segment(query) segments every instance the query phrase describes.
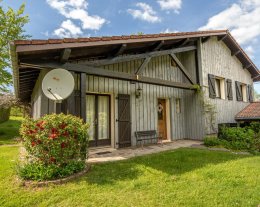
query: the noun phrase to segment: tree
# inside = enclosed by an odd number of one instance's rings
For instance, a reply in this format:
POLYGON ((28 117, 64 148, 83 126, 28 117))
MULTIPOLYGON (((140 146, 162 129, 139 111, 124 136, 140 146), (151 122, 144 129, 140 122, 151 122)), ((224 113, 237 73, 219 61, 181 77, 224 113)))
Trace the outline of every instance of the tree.
POLYGON ((11 66, 9 54, 9 42, 18 39, 27 39, 29 36, 23 33, 25 32, 23 28, 25 24, 29 22, 29 19, 27 15, 23 15, 25 7, 23 3, 17 11, 15 11, 11 8, 10 7, 5 11, 2 5, 0 5, 0 93, 9 91, 7 86, 10 86, 12 82, 12 75, 8 70, 11 66))
POLYGON ((254 97, 256 101, 260 101, 260 95, 255 89, 254 91, 254 97))

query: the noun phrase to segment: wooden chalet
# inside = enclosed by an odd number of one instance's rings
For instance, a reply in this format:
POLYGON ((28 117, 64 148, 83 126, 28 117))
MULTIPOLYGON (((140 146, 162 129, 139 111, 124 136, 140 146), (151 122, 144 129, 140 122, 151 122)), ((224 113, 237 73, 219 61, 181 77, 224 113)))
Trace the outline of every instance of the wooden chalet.
POLYGON ((62 68, 71 72, 75 79, 75 89, 71 96, 56 107, 60 112, 73 114, 80 117, 91 125, 89 132, 92 146, 108 145, 117 148, 136 145, 135 131, 155 131, 165 140, 186 139, 202 139, 206 134, 214 133, 218 123, 235 122, 234 116, 252 100, 252 82, 260 80, 260 74, 258 69, 237 43, 228 31, 223 30, 210 31, 141 35, 103 37, 53 39, 45 40, 18 40, 10 43, 10 50, 13 68, 15 94, 20 100, 31 104, 32 112, 32 117, 37 118, 46 114, 54 113, 54 102, 48 99, 42 92, 41 83, 45 74, 49 71, 56 68, 62 68), (209 109, 208 105, 213 105, 215 110, 209 109), (202 90, 197 90, 199 85, 202 90))

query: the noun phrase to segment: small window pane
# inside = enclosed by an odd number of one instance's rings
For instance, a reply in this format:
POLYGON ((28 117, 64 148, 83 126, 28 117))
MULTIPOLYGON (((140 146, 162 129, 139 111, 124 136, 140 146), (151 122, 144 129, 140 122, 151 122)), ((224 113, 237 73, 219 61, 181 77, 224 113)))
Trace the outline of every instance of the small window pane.
POLYGON ((221 96, 221 92, 220 83, 220 79, 216 79, 215 84, 216 82, 216 98, 220 98, 221 96))
POLYGON ((181 102, 179 97, 178 99, 177 97, 176 102, 176 113, 181 113, 181 103, 179 102, 181 102))

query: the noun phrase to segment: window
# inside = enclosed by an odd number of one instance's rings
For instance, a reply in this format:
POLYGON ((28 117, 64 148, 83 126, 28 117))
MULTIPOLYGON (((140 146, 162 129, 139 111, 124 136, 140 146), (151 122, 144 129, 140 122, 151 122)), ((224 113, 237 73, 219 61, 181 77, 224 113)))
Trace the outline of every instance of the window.
POLYGON ((242 98, 243 102, 247 102, 247 85, 245 84, 241 84, 242 98))
POLYGON ((237 101, 242 101, 247 102, 247 85, 243 83, 241 83, 237 81, 235 83, 236 89, 236 93, 237 101))
POLYGON ((225 99, 225 79, 221 77, 218 77, 214 75, 210 74, 208 74, 209 93, 209 97, 214 99, 217 98, 221 99, 225 99))
POLYGON ((180 98, 177 98, 176 101, 176 113, 181 113, 181 102, 180 98))
POLYGON ((215 86, 216 94, 216 98, 223 99, 225 99, 225 80, 224 78, 216 77, 215 78, 215 86))
POLYGON ((221 94, 220 83, 220 79, 216 79, 215 83, 216 93, 216 98, 221 98, 221 94))

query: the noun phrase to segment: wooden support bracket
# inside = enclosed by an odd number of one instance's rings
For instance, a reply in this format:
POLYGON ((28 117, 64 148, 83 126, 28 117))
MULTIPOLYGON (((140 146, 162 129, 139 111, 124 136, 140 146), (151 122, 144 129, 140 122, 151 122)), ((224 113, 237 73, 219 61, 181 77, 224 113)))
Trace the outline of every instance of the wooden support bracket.
POLYGON ((195 84, 195 82, 191 76, 186 69, 179 60, 175 54, 170 54, 170 56, 175 62, 184 75, 189 81, 191 84, 195 84))
POLYGON ((239 54, 241 51, 242 50, 238 50, 234 52, 231 52, 231 56, 235 56, 239 54))
POLYGON ((163 40, 161 41, 155 45, 155 46, 152 50, 152 51, 156 51, 160 50, 160 49, 165 43, 165 41, 163 40))
POLYGON ((218 37, 218 41, 222 41, 228 37, 228 34, 225 35, 221 37, 218 37))
POLYGON ((127 44, 122 44, 118 49, 113 55, 115 57, 123 54, 123 53, 127 47, 127 44))
POLYGON ((145 67, 147 66, 151 59, 151 57, 146 57, 148 58, 145 58, 141 65, 135 72, 136 75, 141 74, 145 67))
POLYGON ((247 69, 253 65, 251 64, 247 64, 249 65, 244 65, 243 68, 246 69, 247 69))
POLYGON ((212 36, 210 36, 202 38, 202 42, 201 40, 202 43, 206 43, 211 37, 212 36))
POLYGON ((71 53, 71 49, 67 48, 65 49, 63 49, 61 53, 60 60, 61 63, 63 63, 67 62, 69 58, 71 53))

